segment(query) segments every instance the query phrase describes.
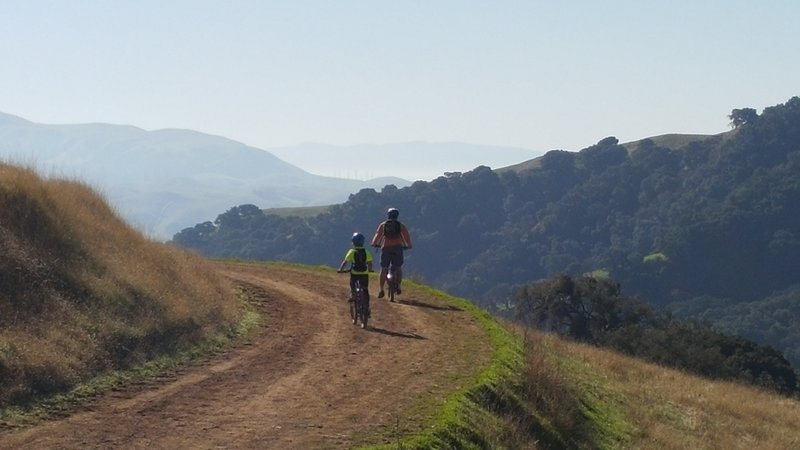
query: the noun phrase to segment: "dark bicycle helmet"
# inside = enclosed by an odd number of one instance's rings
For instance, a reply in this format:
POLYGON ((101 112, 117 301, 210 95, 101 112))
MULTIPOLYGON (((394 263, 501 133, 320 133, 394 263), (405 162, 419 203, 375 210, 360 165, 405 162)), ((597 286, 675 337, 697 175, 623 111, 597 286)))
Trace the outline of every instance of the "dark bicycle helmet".
POLYGON ((351 239, 352 243, 356 246, 363 246, 365 241, 365 238, 363 234, 357 232, 355 233, 354 233, 351 239))
POLYGON ((387 215, 389 219, 397 219, 399 215, 399 211, 395 208, 389 208, 387 212, 387 215))

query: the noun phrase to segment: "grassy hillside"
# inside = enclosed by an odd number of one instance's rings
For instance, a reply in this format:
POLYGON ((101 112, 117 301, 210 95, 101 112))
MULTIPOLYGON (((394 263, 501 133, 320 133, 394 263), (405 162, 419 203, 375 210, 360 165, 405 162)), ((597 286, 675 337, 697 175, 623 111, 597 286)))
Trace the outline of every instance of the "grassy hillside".
POLYGON ((471 449, 593 449, 683 450, 688 449, 744 449, 779 450, 800 448, 800 399, 782 396, 748 386, 695 376, 589 345, 566 340, 555 335, 501 323, 470 302, 431 290, 449 299, 482 322, 494 346, 493 360, 471 384, 453 393, 427 432, 388 444, 364 447, 371 450, 448 448, 471 449))
POLYGON ((90 378, 116 369, 127 368, 153 357, 185 349, 197 342, 224 331, 237 320, 240 310, 238 300, 230 287, 211 270, 203 260, 180 250, 150 241, 125 224, 100 196, 85 185, 71 181, 42 179, 30 170, 0 164, 0 339, 0 407, 23 404, 41 396, 65 391, 90 378))
POLYGON ((529 338, 526 374, 526 400, 537 405, 544 419, 541 423, 543 429, 551 431, 545 437, 556 443, 555 448, 718 449, 781 449, 800 448, 800 401, 739 385, 700 378, 586 345, 568 342, 546 335, 533 334, 529 338))
POLYGON ((777 395, 745 386, 693 376, 587 345, 567 341, 555 336, 528 330, 523 332, 525 362, 514 376, 499 377, 500 383, 493 383, 490 378, 459 399, 462 428, 450 426, 451 434, 440 434, 434 442, 426 441, 422 446, 408 445, 401 448, 548 449, 675 449, 749 449, 777 450, 800 448, 800 400, 777 395))

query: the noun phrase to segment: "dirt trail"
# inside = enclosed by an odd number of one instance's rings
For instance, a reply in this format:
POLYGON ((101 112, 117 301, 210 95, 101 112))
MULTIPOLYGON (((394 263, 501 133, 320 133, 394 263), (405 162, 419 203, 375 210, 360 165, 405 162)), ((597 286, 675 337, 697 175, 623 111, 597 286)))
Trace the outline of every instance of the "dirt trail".
MULTIPOLYGON (((43 423, 35 427, 0 434, 0 448, 24 449, 72 448, 223 449, 346 449, 358 444, 390 442, 405 434, 419 430, 445 397, 486 365, 491 354, 485 333, 470 315, 448 303, 407 286, 398 304, 372 298, 372 321, 367 331, 351 325, 345 302, 348 277, 327 271, 272 265, 220 264, 221 273, 256 294, 267 317, 264 327, 233 348, 154 379, 103 395, 66 417, 43 423)), ((372 280, 372 293, 377 292, 377 280, 372 280)))

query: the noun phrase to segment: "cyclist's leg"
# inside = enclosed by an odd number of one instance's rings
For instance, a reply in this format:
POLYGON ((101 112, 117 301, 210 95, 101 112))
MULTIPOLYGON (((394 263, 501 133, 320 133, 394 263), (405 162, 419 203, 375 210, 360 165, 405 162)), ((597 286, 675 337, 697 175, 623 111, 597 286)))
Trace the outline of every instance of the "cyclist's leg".
POLYGON ((381 293, 384 289, 384 285, 385 287, 388 271, 388 267, 381 267, 379 278, 379 286, 381 293))
POLYGON ((365 298, 366 314, 368 318, 370 315, 370 309, 369 286, 369 274, 362 274, 358 276, 363 290, 364 300, 365 298))
POLYGON ((384 287, 386 283, 388 271, 388 267, 381 267, 379 278, 379 292, 377 297, 379 298, 383 298, 384 296, 384 287))
POLYGON ((350 276, 350 291, 351 289, 349 301, 351 301, 351 302, 355 299, 356 283, 356 276, 352 274, 350 276))
POLYGON ((394 259, 393 263, 395 267, 397 292, 398 294, 402 292, 400 288, 403 277, 402 274, 402 266, 404 262, 404 254, 402 248, 398 248, 397 252, 394 259))

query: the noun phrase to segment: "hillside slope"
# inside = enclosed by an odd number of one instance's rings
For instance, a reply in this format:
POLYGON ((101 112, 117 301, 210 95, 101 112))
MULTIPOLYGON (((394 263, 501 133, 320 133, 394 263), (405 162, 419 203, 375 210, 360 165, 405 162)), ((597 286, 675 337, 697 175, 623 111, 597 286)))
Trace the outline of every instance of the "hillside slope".
POLYGON ((0 332, 0 407, 24 403, 32 398, 64 391, 98 374, 132 366, 155 356, 179 350, 225 330, 238 320, 241 308, 231 288, 202 260, 183 251, 150 241, 124 223, 95 192, 83 184, 60 180, 43 180, 29 170, 0 164, 0 332))
POLYGON ((515 449, 667 449, 706 448, 789 449, 800 445, 800 401, 732 384, 707 380, 529 330, 518 330, 527 343, 524 368, 516 341, 497 337, 483 314, 464 303, 409 282, 399 303, 373 300, 372 328, 365 330, 350 325, 344 300, 347 277, 326 269, 273 264, 217 263, 217 270, 246 291, 265 319, 262 327, 234 347, 143 382, 128 385, 100 397, 74 411, 33 427, 17 426, 6 421, 0 428, 0 448, 316 448, 423 449, 434 448, 515 449))
POLYGON ((528 330, 523 332, 526 337, 526 366, 521 384, 511 393, 501 397, 511 408, 499 410, 498 415, 510 425, 501 435, 506 436, 504 448, 681 450, 690 449, 719 449, 782 450, 800 448, 800 399, 781 396, 738 384, 711 380, 625 356, 590 345, 563 340, 554 335, 528 330), (529 447, 530 440, 538 443, 529 447))

